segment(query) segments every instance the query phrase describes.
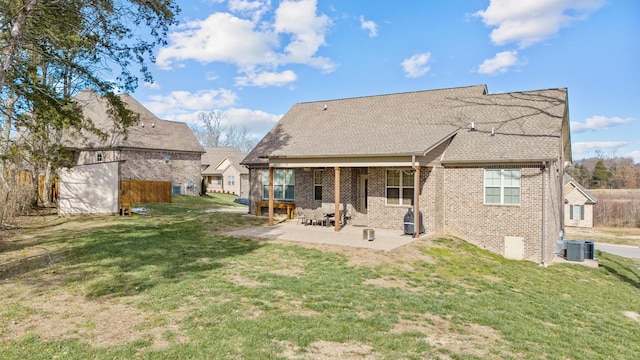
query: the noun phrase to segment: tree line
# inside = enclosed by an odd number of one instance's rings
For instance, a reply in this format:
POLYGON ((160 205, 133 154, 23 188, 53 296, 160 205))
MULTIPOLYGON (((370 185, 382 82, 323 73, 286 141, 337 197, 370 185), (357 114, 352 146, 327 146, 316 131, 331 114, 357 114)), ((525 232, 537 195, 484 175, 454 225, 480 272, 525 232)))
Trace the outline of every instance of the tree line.
POLYGON ((619 157, 614 154, 609 154, 597 153, 597 157, 588 158, 574 162, 571 166, 565 169, 566 173, 570 175, 586 188, 593 189, 636 189, 640 188, 640 164, 636 164, 633 158, 629 157, 619 157))

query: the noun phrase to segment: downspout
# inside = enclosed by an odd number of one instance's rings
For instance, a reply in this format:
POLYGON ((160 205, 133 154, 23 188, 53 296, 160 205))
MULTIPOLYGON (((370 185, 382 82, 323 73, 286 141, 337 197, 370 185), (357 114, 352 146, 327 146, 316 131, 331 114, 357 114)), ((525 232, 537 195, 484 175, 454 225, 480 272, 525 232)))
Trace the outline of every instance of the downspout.
POLYGON ((541 233, 541 261, 540 266, 546 267, 547 265, 545 261, 546 248, 545 247, 546 222, 546 198, 545 193, 546 191, 545 172, 547 165, 546 161, 542 163, 541 183, 542 181, 542 210, 541 233))

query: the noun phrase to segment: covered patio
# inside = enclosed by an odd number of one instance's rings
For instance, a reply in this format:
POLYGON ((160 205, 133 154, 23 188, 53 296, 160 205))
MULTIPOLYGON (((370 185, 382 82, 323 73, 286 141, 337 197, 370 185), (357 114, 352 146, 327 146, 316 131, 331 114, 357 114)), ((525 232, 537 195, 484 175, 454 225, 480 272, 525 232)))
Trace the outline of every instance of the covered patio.
MULTIPOLYGON (((348 225, 342 227, 341 231, 334 231, 333 227, 316 226, 299 224, 294 220, 288 220, 269 226, 264 226, 248 228, 232 231, 225 234, 237 237, 244 237, 262 240, 280 240, 309 243, 325 244, 364 248, 376 250, 390 251, 418 240, 410 235, 405 235, 402 230, 377 229, 373 229, 375 235, 373 241, 363 240, 363 230, 371 228, 348 225)), ((430 234, 421 234, 422 238, 430 234)))

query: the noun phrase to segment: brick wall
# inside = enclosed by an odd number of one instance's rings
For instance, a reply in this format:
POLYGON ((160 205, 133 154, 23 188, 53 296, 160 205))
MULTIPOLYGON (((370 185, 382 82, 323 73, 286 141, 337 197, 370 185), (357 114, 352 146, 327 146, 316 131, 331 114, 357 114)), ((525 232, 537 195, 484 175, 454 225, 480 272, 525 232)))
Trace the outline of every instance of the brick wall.
POLYGON ((184 186, 190 182, 195 186, 187 190, 185 194, 192 195, 196 195, 200 194, 201 181, 201 161, 199 153, 187 153, 156 151, 111 150, 105 151, 92 151, 80 151, 77 156, 77 164, 87 164, 96 162, 96 157, 98 152, 102 153, 103 157, 103 161, 112 161, 123 160, 124 162, 121 167, 122 179, 145 180, 155 180, 170 181, 175 185, 182 185, 184 191, 184 186), (165 155, 169 155, 169 164, 165 163, 165 155))
MULTIPOLYGON (((542 212, 543 180, 541 166, 535 165, 492 167, 487 168, 516 168, 521 170, 521 200, 519 205, 484 205, 484 167, 479 166, 457 167, 447 167, 437 166, 421 169, 419 202, 426 232, 440 231, 459 236, 482 248, 504 256, 505 236, 524 237, 524 259, 541 262, 543 250, 545 263, 553 258, 556 241, 562 227, 562 208, 561 170, 555 162, 544 174, 545 218, 543 238, 542 212)), ((340 173, 341 181, 341 203, 346 204, 348 212, 366 218, 365 225, 376 228, 403 230, 404 226, 404 216, 410 206, 386 205, 386 168, 342 168, 340 173), (362 175, 368 175, 368 214, 357 213, 361 208, 360 197, 361 186, 360 179, 362 175)), ((323 170, 323 201, 313 200, 313 170, 296 169, 295 203, 297 207, 310 208, 324 207, 333 210, 335 174, 332 167, 323 170)), ((262 177, 260 169, 250 169, 250 199, 262 199, 262 177)))
MULTIPOLYGON (((504 236, 524 237, 524 259, 540 261, 542 252, 542 172, 540 166, 509 166, 503 168, 521 168, 521 200, 519 205, 484 205, 484 167, 462 167, 445 169, 444 214, 444 231, 461 237, 478 246, 499 254, 504 255, 504 236)), ((547 181, 545 188, 546 203, 545 218, 545 260, 549 261, 553 255, 555 241, 558 235, 560 226, 558 219, 558 203, 554 200, 557 187, 554 181, 549 182, 549 169, 544 175, 547 181)))

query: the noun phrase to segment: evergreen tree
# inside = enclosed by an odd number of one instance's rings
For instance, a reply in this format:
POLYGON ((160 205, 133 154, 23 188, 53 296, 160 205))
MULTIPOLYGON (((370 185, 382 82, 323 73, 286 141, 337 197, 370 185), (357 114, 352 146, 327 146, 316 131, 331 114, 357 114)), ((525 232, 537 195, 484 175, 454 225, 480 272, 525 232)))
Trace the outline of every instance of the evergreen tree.
POLYGON ((596 188, 601 189, 610 188, 610 184, 611 172, 607 169, 602 160, 598 160, 596 164, 593 172, 591 178, 591 188, 596 188))

